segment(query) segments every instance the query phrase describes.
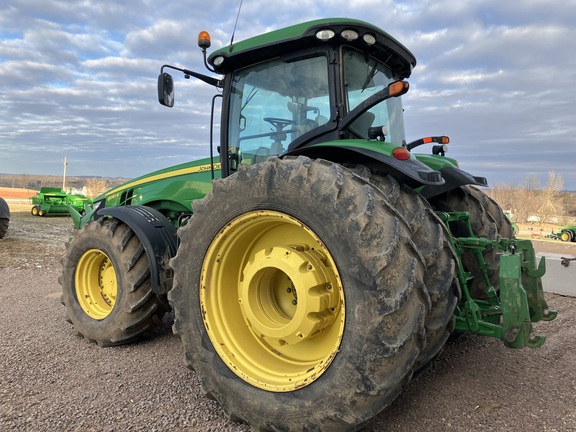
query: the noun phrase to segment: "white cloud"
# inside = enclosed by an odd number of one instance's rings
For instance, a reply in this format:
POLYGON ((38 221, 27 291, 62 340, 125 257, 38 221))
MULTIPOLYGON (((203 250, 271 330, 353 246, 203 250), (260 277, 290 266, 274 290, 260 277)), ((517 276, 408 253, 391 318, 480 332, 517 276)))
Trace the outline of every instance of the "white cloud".
MULTIPOLYGON (((160 66, 167 62, 203 72, 203 61, 195 40, 200 29, 211 32, 214 50, 229 43, 238 8, 238 1, 216 0, 200 5, 194 1, 164 2, 137 0, 132 2, 45 0, 14 0, 0 9, 0 172, 59 174, 64 155, 70 160, 70 169, 80 174, 133 177, 175 163, 208 155, 210 101, 215 90, 201 82, 177 79, 177 105, 172 111, 157 105, 155 83, 160 66), (136 162, 126 166, 127 157, 136 162)), ((244 1, 235 37, 236 41, 273 29, 311 19, 333 16, 350 17, 372 22, 394 36, 415 53, 419 62, 410 79, 411 89, 405 98, 406 120, 410 140, 433 134, 446 134, 452 137, 450 156, 458 158, 467 170, 495 181, 521 182, 528 172, 546 176, 551 169, 563 176, 565 185, 576 191, 576 180, 573 167, 576 160, 576 116, 573 106, 576 95, 576 61, 571 50, 576 39, 576 1, 523 0, 519 2, 442 0, 277 1, 270 9, 257 0, 244 1)))

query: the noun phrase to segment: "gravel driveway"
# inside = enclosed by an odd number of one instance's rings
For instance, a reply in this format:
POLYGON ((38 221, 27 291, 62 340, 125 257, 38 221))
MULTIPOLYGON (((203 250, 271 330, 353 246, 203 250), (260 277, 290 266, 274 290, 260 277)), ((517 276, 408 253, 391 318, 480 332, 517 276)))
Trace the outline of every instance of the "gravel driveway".
MULTIPOLYGON (((185 368, 180 340, 171 333, 170 316, 166 317, 163 325, 150 340, 119 347, 101 348, 78 337, 65 319, 65 309, 60 303, 60 260, 72 223, 68 217, 32 217, 27 210, 18 212, 11 205, 12 217, 7 237, 0 241, 0 303, 4 310, 0 318, 0 431, 250 431, 249 426, 229 421, 216 403, 205 398, 194 372, 185 368)), ((549 307, 560 312, 554 322, 537 324, 537 330, 547 335, 546 345, 539 349, 510 350, 499 341, 466 335, 450 342, 435 365, 419 379, 412 382, 392 405, 365 428, 362 432, 463 430, 478 431, 576 431, 576 298, 547 294, 549 307)), ((537 250, 558 247, 554 244, 538 242, 537 250)), ((568 252, 576 253, 576 244, 568 252)), ((322 401, 318 401, 318 409, 322 409, 322 401)))

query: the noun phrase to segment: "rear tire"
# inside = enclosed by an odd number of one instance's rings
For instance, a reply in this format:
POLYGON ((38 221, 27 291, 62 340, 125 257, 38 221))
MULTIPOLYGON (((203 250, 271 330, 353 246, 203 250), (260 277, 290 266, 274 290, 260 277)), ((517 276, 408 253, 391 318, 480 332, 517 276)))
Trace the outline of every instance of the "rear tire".
MULTIPOLYGON (((475 235, 493 240, 499 235, 504 238, 514 238, 514 231, 512 225, 498 204, 479 189, 473 186, 465 185, 445 193, 430 200, 432 206, 436 211, 453 212, 469 212, 471 225, 475 235)), ((473 297, 486 298, 487 286, 479 266, 471 250, 465 249, 462 258, 462 263, 465 270, 471 273, 474 278, 474 286, 471 293, 473 297)), ((484 260, 488 269, 488 274, 491 285, 498 291, 499 287, 499 280, 500 256, 496 248, 489 246, 483 250, 484 260)), ((450 222, 450 229, 455 236, 469 237, 469 234, 463 222, 450 222)))
POLYGON ((0 239, 4 238, 8 230, 9 224, 9 219, 3 218, 1 219, 0 220, 0 239))
POLYGON ((560 237, 561 241, 568 242, 570 242, 574 240, 574 235, 571 231, 567 230, 563 230, 565 231, 562 231, 560 237))
POLYGON ((460 299, 460 288, 457 276, 457 257, 450 243, 448 232, 443 222, 438 218, 428 202, 423 197, 407 186, 401 185, 391 176, 382 176, 370 174, 369 170, 364 168, 356 171, 363 177, 368 179, 404 218, 409 223, 412 233, 411 238, 423 255, 427 269, 424 281, 430 295, 430 310, 426 323, 426 334, 427 342, 426 346, 420 354, 414 368, 415 372, 429 364, 431 360, 437 357, 454 328, 455 322, 454 311, 460 299))
POLYGON ((424 255, 412 241, 410 226, 374 185, 337 164, 301 158, 270 158, 265 162, 250 166, 242 165, 237 173, 225 179, 215 181, 213 191, 202 200, 194 202, 194 214, 188 224, 179 230, 180 248, 171 263, 174 270, 174 287, 168 296, 175 313, 174 332, 182 338, 188 367, 196 371, 208 396, 216 399, 231 418, 248 422, 255 430, 328 430, 333 431, 356 430, 392 402, 412 376, 412 369, 426 345, 426 319, 431 306, 430 294, 423 282, 427 270, 424 255), (295 294, 292 305, 286 297, 286 293, 295 294))
POLYGON ((139 239, 129 226, 114 218, 109 218, 87 223, 75 236, 72 242, 66 244, 66 253, 62 261, 63 272, 59 280, 63 290, 61 300, 66 307, 68 320, 74 327, 77 332, 89 341, 97 343, 101 346, 110 346, 128 343, 138 339, 161 323, 162 318, 166 311, 166 299, 155 294, 152 290, 148 258, 139 239))

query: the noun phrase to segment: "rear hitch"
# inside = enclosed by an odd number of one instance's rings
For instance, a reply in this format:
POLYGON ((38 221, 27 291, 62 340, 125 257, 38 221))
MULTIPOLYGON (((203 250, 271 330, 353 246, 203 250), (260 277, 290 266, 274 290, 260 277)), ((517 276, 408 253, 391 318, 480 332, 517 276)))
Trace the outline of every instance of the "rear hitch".
POLYGON ((508 348, 538 348, 545 342, 545 336, 534 333, 532 322, 550 321, 556 318, 558 312, 550 310, 544 298, 541 278, 546 272, 546 258, 542 257, 537 266, 533 246, 529 240, 506 239, 500 238, 493 240, 475 236, 472 229, 467 211, 457 213, 437 213, 450 232, 449 221, 463 221, 469 230, 469 237, 454 237, 451 233, 451 241, 459 260, 458 278, 462 289, 462 299, 455 311, 457 331, 469 332, 502 340, 508 348), (469 273, 464 271, 461 260, 464 250, 472 250, 488 288, 485 299, 475 299, 471 295, 474 279, 469 273), (500 252, 499 292, 492 286, 489 280, 487 267, 481 251, 487 247, 497 248, 500 252))
POLYGON ((544 257, 542 257, 537 268, 535 264, 534 252, 531 241, 517 241, 519 252, 515 246, 511 248, 512 252, 505 252, 500 259, 500 297, 502 312, 503 341, 506 346, 512 348, 521 348, 525 347, 538 348, 545 342, 545 336, 534 333, 532 322, 545 321, 550 321, 556 318, 558 312, 549 310, 544 297, 541 280, 546 270, 544 257))

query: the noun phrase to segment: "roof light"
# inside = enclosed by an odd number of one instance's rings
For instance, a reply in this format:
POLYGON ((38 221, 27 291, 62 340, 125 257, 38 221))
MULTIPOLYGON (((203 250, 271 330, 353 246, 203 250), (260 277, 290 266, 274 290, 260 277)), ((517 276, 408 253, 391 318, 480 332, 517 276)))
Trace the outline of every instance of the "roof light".
POLYGON ((212 62, 214 66, 219 66, 223 63, 225 58, 222 56, 218 56, 214 58, 212 62))
POLYGON ((376 37, 371 34, 368 33, 363 36, 363 38, 364 42, 369 45, 374 45, 376 42, 376 37))
POLYGON ((211 43, 211 39, 209 33, 206 31, 201 31, 198 36, 198 45, 200 48, 204 50, 210 47, 211 43))
POLYGON ((347 29, 342 31, 341 35, 345 40, 350 41, 356 40, 359 36, 358 32, 354 31, 356 30, 347 29))
POLYGON ((393 148, 392 154, 395 159, 400 160, 406 160, 410 159, 410 155, 411 155, 410 151, 404 147, 398 147, 394 149, 393 148))
POLYGON ((331 39, 335 36, 335 32, 333 30, 329 29, 322 29, 324 30, 319 30, 316 34, 316 36, 319 40, 324 41, 330 40, 331 39))

